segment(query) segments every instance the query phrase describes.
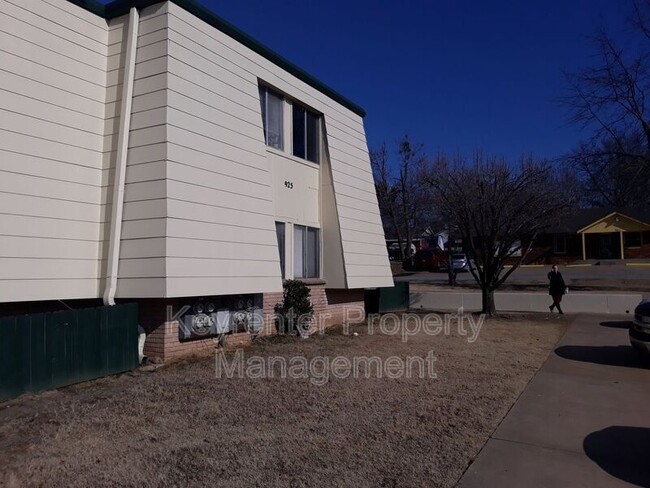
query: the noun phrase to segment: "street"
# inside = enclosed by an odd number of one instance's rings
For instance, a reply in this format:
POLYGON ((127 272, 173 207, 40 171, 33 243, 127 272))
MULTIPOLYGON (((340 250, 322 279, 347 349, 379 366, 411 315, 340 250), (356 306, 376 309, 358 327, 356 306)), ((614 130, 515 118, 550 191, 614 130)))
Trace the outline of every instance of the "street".
MULTIPOLYGON (((650 282, 650 265, 617 265, 573 266, 558 266, 567 284, 571 286, 572 282, 579 282, 593 284, 610 282, 614 285, 619 285, 623 282, 650 282)), ((532 285, 547 284, 547 274, 550 270, 550 266, 527 266, 516 269, 509 278, 507 283, 521 285, 528 284, 532 285)), ((448 279, 447 272, 429 272, 423 271, 394 277, 395 282, 407 281, 413 283, 447 284, 448 279)), ((462 272, 457 274, 457 283, 462 284, 474 284, 474 279, 469 272, 462 272)))

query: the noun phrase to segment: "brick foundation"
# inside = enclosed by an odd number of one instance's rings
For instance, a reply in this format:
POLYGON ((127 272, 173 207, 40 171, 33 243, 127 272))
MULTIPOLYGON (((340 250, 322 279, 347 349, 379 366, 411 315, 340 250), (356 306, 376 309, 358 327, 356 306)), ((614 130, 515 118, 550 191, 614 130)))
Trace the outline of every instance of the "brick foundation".
MULTIPOLYGON (((184 356, 209 354, 215 350, 216 343, 215 339, 179 341, 178 321, 171 319, 180 310, 181 302, 177 299, 144 299, 139 301, 140 324, 147 334, 144 354, 151 358, 159 358, 165 361, 184 356)), ((347 320, 351 323, 360 322, 365 319, 364 306, 364 289, 344 290, 326 289, 324 280, 309 280, 304 283, 310 288, 312 304, 314 309, 314 323, 316 327, 325 328, 340 324, 347 320)), ((274 305, 282 300, 282 292, 263 294, 264 329, 261 335, 270 335, 276 333, 273 317, 274 305)), ((246 333, 235 333, 227 336, 228 346, 250 343, 250 335, 246 333)))

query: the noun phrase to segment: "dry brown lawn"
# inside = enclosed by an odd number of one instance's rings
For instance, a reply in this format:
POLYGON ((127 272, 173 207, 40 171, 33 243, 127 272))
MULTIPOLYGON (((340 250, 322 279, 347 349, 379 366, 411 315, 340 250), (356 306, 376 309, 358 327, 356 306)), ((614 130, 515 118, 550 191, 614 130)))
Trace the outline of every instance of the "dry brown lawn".
POLYGON ((290 338, 265 338, 244 351, 246 356, 339 356, 423 356, 434 351, 437 378, 332 378, 322 386, 316 386, 308 379, 285 379, 215 378, 214 358, 192 359, 147 372, 125 374, 38 395, 28 396, 0 405, 0 486, 294 486, 426 486, 449 487, 454 485, 548 355, 563 332, 568 319, 541 315, 537 316, 512 316, 486 322, 476 343, 456 334, 432 336, 421 334, 404 343, 399 336, 369 335, 365 325, 352 328, 360 335, 344 335, 340 328, 306 340, 290 338))

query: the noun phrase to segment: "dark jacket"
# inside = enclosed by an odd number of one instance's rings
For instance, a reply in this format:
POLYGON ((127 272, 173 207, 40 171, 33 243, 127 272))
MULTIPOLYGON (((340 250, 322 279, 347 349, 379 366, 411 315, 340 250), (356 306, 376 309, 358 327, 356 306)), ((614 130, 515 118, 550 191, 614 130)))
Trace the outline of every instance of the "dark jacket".
POLYGON ((555 272, 552 271, 548 273, 549 285, 549 295, 554 296, 559 296, 565 294, 566 286, 562 276, 559 271, 555 272))

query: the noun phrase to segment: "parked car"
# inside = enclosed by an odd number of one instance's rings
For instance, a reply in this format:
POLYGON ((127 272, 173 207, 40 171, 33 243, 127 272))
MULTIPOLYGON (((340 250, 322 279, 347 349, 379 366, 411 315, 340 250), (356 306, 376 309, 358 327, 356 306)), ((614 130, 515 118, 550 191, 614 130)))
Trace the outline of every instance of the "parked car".
POLYGON ((638 351, 646 354, 650 354, 650 300, 644 300, 635 308, 634 315, 634 319, 629 329, 629 337, 631 345, 638 351))
POLYGON ((442 251, 428 249, 424 249, 416 252, 410 259, 406 259, 403 263, 403 269, 410 271, 435 271, 440 269, 446 262, 446 257, 442 251))
MULTIPOLYGON (((452 257, 452 269, 456 271, 468 271, 468 260, 465 254, 452 254, 451 259, 452 257)), ((441 266, 441 269, 446 270, 447 268, 447 262, 445 259, 445 263, 441 266)))

